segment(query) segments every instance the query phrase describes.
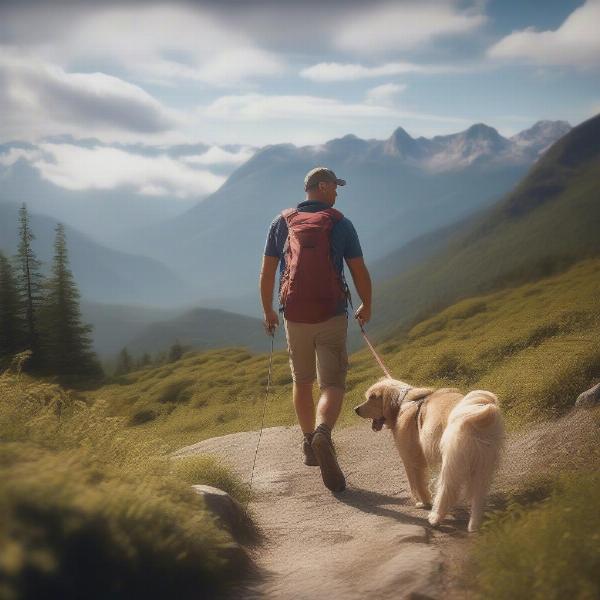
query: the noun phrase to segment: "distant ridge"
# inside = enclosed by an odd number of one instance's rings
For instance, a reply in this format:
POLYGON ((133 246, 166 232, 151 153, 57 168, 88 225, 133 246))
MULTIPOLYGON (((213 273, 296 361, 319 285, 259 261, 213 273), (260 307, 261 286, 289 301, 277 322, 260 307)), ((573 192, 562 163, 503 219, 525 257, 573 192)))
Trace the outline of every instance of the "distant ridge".
POLYGON ((580 260, 600 255, 600 236, 597 231, 600 220, 600 114, 576 127, 550 147, 513 190, 492 207, 462 222, 414 241, 375 265, 373 269, 387 279, 376 288, 373 326, 382 336, 389 332, 390 324, 402 325, 438 310, 457 300, 490 290, 526 282, 559 271, 580 260), (394 261, 398 266, 397 276, 392 276, 394 261), (417 257, 425 257, 423 263, 417 257))

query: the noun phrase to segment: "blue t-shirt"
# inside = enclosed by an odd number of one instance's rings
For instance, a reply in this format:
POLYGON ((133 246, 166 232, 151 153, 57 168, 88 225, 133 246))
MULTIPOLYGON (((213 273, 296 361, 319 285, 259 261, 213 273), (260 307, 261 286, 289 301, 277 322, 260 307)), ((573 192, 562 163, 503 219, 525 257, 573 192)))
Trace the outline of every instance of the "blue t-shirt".
MULTIPOLYGON (((344 216, 339 222, 335 223, 331 231, 331 253, 333 264, 344 278, 344 259, 351 259, 363 256, 357 233, 351 221, 344 216)), ((288 236, 288 229, 286 221, 281 214, 272 221, 268 234, 263 255, 280 258, 280 278, 285 268, 284 246, 288 236)), ((308 200, 298 204, 297 209, 302 212, 315 212, 330 208, 326 203, 308 200)), ((338 309, 337 314, 343 314, 347 312, 347 305, 345 301, 338 309)))

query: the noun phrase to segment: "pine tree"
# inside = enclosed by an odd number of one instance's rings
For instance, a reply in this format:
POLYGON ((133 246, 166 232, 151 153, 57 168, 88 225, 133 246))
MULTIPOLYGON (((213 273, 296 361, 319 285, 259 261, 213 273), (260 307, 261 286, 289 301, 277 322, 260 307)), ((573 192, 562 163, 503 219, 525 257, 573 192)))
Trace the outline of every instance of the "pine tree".
POLYGON ((102 377, 102 369, 92 348, 91 332, 93 326, 82 324, 79 302, 80 295, 69 267, 66 239, 63 224, 58 224, 55 230, 56 234, 54 246, 54 253, 51 276, 46 283, 46 292, 40 319, 42 324, 44 352, 47 370, 53 374, 57 375, 62 382, 70 383, 86 380, 96 380, 102 377))
POLYGON ((24 323, 20 316, 20 301, 15 278, 13 270, 9 260, 0 252, 0 361, 17 353, 23 349, 22 346, 24 334, 24 323))
POLYGON ((146 352, 142 356, 139 362, 140 369, 141 368, 149 365, 153 362, 152 361, 150 354, 146 352))
POLYGON ((170 347, 169 352, 168 358, 169 362, 173 362, 177 361, 182 357, 184 350, 178 339, 177 339, 174 344, 170 347))
POLYGON ((129 373, 133 367, 133 363, 132 358, 125 346, 120 352, 118 356, 114 374, 116 376, 120 376, 129 373))
POLYGON ((36 257, 31 244, 35 237, 31 231, 26 205, 24 202, 19 211, 19 244, 17 254, 15 258, 17 266, 17 287, 21 302, 22 312, 22 317, 25 322, 25 329, 24 346, 33 353, 27 365, 33 370, 39 369, 43 363, 38 324, 38 312, 42 299, 42 292, 43 280, 40 270, 41 263, 36 257))

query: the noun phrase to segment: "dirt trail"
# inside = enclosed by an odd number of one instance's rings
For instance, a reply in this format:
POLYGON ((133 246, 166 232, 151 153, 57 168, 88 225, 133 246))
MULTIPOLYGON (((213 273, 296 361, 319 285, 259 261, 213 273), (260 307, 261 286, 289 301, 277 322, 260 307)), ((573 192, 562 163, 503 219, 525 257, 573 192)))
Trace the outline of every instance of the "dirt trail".
MULTIPOLYGON (((307 467, 301 463, 300 434, 298 427, 274 427, 263 431, 254 480, 256 499, 249 507, 265 539, 253 552, 260 575, 257 582, 235 594, 240 598, 305 600, 324 597, 328 600, 363 598, 463 599, 465 595, 460 579, 462 561, 473 537, 466 533, 467 512, 460 509, 445 521, 440 529, 432 530, 426 520, 427 512, 413 506, 403 468, 389 431, 374 433, 367 422, 334 432, 340 463, 347 477, 347 490, 335 496, 323 486, 318 467, 307 467)), ((506 442, 500 468, 492 486, 492 496, 502 494, 531 477, 596 464, 600 442, 600 409, 573 411, 560 419, 537 424, 510 435, 506 442)), ((182 456, 199 453, 210 453, 220 457, 245 480, 249 479, 259 432, 244 432, 211 439, 181 449, 175 455, 182 456)))
MULTIPOLYGON (((305 600, 323 597, 331 600, 361 598, 442 598, 443 576, 442 548, 444 539, 467 537, 465 519, 450 517, 439 530, 432 530, 426 521, 427 511, 414 508, 400 459, 388 431, 373 433, 368 423, 334 432, 334 436, 340 463, 347 477, 347 489, 339 494, 331 494, 323 485, 318 467, 307 467, 301 463, 300 434, 298 427, 274 427, 263 431, 254 478, 255 501, 249 507, 266 539, 255 551, 254 557, 261 574, 259 581, 242 594, 247 598, 292 599, 305 600)), ((259 432, 244 432, 207 440, 177 451, 179 456, 200 453, 211 453, 219 456, 248 481, 259 432)))

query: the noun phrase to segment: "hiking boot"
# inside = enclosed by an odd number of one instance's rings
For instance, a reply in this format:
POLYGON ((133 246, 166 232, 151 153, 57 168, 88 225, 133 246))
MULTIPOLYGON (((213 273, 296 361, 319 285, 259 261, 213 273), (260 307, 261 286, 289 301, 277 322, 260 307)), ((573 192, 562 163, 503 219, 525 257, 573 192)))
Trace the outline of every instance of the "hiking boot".
POLYGON ((318 466, 318 463, 311 445, 313 433, 305 433, 304 438, 302 442, 302 449, 304 457, 303 459, 303 463, 308 466, 318 466))
POLYGON ((311 445, 320 468, 323 481, 326 487, 333 492, 342 492, 345 488, 345 478, 338 464, 335 450, 331 438, 331 430, 324 424, 320 424, 314 432, 311 445))

